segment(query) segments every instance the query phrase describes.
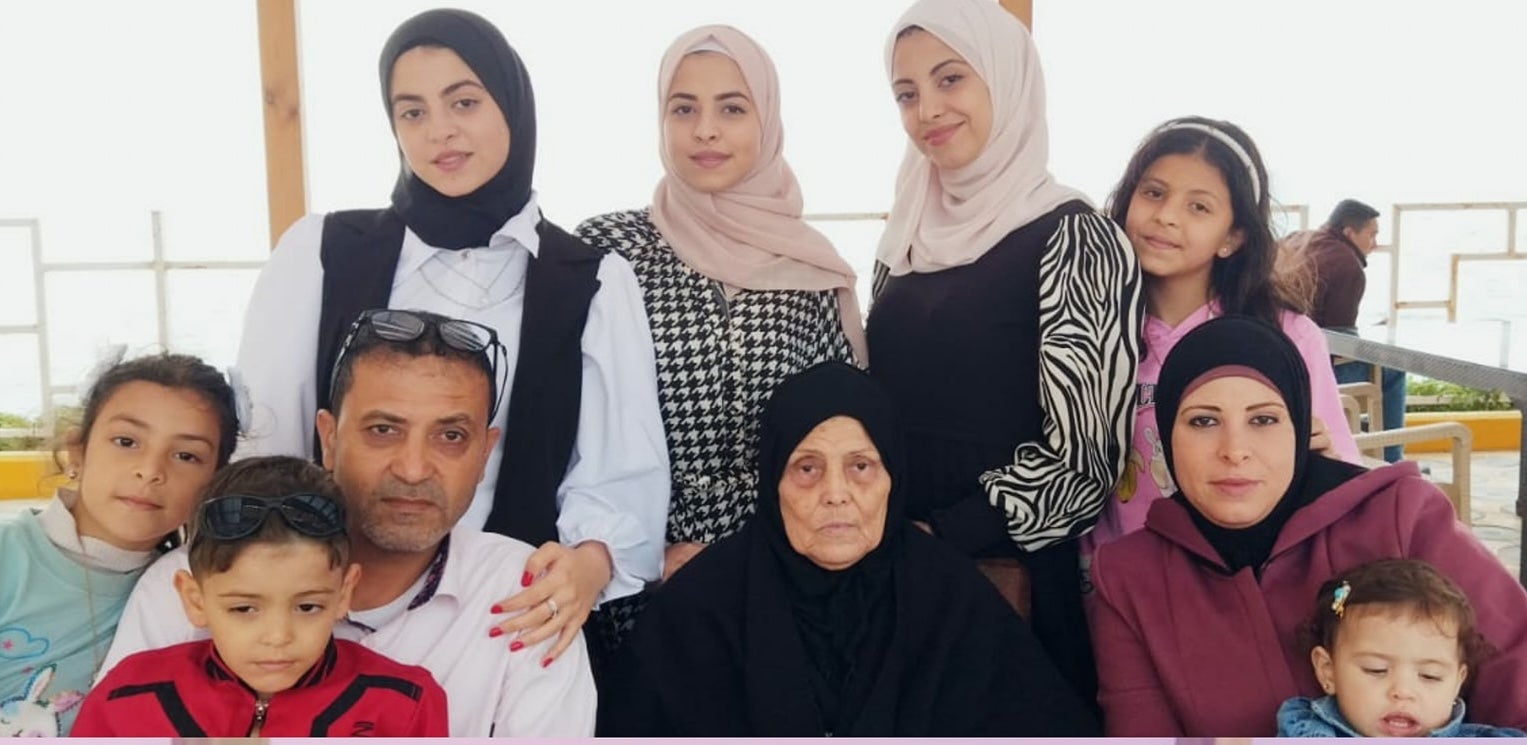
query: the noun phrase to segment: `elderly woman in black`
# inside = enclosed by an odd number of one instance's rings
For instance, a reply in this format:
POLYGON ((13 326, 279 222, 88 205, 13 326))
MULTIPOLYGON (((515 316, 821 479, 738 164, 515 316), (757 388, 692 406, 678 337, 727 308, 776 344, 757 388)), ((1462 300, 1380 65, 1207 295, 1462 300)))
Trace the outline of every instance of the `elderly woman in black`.
POLYGON ((844 363, 826 361, 788 379, 775 390, 762 417, 757 514, 743 530, 712 545, 658 591, 611 672, 601 700, 600 734, 630 736, 1054 736, 1095 734, 1098 728, 1084 704, 1072 694, 1024 624, 971 563, 947 545, 913 527, 904 517, 904 453, 890 399, 866 374, 844 363))

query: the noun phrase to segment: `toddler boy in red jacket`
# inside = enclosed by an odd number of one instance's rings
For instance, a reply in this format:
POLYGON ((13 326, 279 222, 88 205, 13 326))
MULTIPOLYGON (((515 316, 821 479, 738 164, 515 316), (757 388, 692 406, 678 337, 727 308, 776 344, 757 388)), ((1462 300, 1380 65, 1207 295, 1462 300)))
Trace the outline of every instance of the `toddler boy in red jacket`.
POLYGON ((190 622, 208 629, 213 638, 135 654, 123 660, 89 693, 71 732, 72 736, 303 737, 446 737, 448 724, 445 692, 426 669, 399 663, 353 643, 332 638, 333 625, 345 617, 361 566, 349 562, 349 543, 338 488, 323 468, 298 458, 275 456, 242 460, 225 468, 208 488, 209 499, 199 508, 188 545, 190 572, 180 571, 174 579, 190 622))

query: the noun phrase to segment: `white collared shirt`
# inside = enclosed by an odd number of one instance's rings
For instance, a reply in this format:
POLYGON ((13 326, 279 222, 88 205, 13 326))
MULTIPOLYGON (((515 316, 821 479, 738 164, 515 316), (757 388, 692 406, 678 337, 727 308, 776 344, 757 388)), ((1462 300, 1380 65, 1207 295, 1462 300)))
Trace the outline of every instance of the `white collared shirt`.
MULTIPOLYGON (((451 533, 451 545, 437 590, 425 604, 399 614, 370 633, 355 624, 338 623, 334 632, 337 638, 348 639, 399 662, 426 667, 447 693, 451 737, 588 737, 593 734, 597 701, 584 639, 576 639, 556 661, 543 669, 540 664, 558 637, 510 653, 506 637, 489 638, 489 628, 505 618, 489 613, 492 604, 520 589, 519 580, 532 549, 526 543, 460 526, 451 533)), ((188 569, 185 547, 167 553, 145 571, 128 600, 111 647, 95 680, 99 681, 124 658, 134 653, 210 637, 187 621, 172 580, 177 570, 188 569)))
MULTIPOLYGON (((578 429, 570 465, 558 491, 560 542, 570 546, 589 540, 601 541, 611 553, 614 574, 599 601, 632 595, 659 578, 670 489, 669 464, 658 399, 653 343, 638 283, 627 261, 612 254, 601 260, 596 291, 582 337, 583 379, 578 429)), ((245 317, 237 364, 253 405, 253 420, 237 457, 273 454, 311 457, 317 405, 315 371, 323 276, 320 254, 324 215, 306 215, 284 234, 256 283, 245 317)), ((519 343, 528 257, 539 254, 539 211, 534 193, 526 206, 491 237, 488 246, 455 251, 431 247, 406 229, 388 307, 421 309, 481 323, 496 329, 507 351, 507 381, 493 426, 505 425, 519 343)), ((473 501, 458 525, 482 529, 491 510, 502 451, 495 447, 473 501)))

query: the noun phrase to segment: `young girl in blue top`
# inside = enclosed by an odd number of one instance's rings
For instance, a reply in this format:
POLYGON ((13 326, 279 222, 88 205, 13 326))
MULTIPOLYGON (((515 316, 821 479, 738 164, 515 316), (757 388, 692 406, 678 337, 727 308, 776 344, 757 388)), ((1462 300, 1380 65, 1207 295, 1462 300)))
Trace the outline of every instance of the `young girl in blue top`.
POLYGON ((163 547, 175 541, 216 471, 230 460, 238 429, 234 391, 221 373, 193 356, 160 354, 114 364, 97 379, 84 399, 82 421, 65 436, 69 482, 44 509, 26 511, 0 523, 0 685, 0 738, 65 735, 110 643, 133 583, 163 547))
POLYGON ((1279 737, 1527 737, 1521 730, 1464 722, 1465 704, 1459 695, 1471 672, 1491 650, 1477 629, 1470 601, 1454 583, 1425 561, 1406 559, 1385 559, 1358 566, 1323 585, 1308 629, 1313 645, 1311 660, 1326 697, 1315 699, 1298 697, 1287 700, 1278 710, 1279 737))

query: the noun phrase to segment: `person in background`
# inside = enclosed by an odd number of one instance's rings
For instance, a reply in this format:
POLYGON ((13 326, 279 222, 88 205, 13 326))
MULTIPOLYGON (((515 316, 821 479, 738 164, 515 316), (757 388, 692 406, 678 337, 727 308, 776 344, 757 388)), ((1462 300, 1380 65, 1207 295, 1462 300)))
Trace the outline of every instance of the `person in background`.
MULTIPOLYGON (((1309 274, 1312 294, 1310 317, 1320 328, 1356 334, 1359 307, 1366 288, 1365 270, 1368 256, 1376 249, 1379 211, 1352 198, 1338 203, 1323 226, 1319 230, 1296 233, 1284 239, 1281 250, 1291 252, 1292 265, 1309 274)), ((1380 380, 1384 429, 1404 427, 1406 391, 1406 372, 1382 367, 1380 380)), ((1370 382, 1373 378, 1373 365, 1360 361, 1347 361, 1334 366, 1337 383, 1370 382)), ((1384 460, 1393 463, 1403 458, 1403 445, 1385 447, 1384 460)))

